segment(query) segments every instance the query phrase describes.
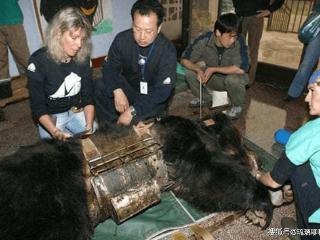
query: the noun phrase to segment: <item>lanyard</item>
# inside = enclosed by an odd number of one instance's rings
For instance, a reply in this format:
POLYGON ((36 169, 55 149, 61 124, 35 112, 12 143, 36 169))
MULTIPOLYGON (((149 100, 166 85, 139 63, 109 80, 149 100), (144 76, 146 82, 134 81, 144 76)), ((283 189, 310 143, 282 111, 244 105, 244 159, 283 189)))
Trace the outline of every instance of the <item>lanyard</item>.
POLYGON ((141 75, 142 81, 144 81, 145 71, 145 67, 149 58, 150 57, 152 52, 154 48, 155 42, 153 42, 151 46, 151 48, 148 53, 147 57, 146 57, 141 54, 140 53, 140 49, 138 45, 137 44, 138 58, 138 65, 140 65, 141 69, 141 75))

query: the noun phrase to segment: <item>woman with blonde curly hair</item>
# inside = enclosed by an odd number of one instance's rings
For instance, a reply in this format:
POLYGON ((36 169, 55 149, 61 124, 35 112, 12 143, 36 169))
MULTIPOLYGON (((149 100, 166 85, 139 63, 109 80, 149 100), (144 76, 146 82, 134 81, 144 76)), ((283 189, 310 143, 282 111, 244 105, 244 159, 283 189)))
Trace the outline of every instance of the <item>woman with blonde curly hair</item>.
POLYGON ((30 105, 34 119, 38 125, 39 134, 41 139, 54 138, 60 140, 65 140, 70 137, 81 132, 92 133, 96 127, 94 121, 94 108, 92 96, 93 90, 92 73, 90 63, 91 41, 90 39, 92 28, 88 20, 78 9, 69 7, 61 10, 53 17, 47 28, 44 47, 34 52, 30 58, 27 73, 30 96, 30 105))

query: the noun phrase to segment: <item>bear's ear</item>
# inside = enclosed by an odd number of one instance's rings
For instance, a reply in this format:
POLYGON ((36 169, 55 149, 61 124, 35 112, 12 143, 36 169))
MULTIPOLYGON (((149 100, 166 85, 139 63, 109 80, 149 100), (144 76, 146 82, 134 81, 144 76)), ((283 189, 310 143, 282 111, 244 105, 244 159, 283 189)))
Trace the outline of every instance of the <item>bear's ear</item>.
POLYGON ((81 168, 84 157, 82 150, 81 144, 79 139, 70 139, 67 141, 53 141, 48 144, 53 145, 53 150, 52 148, 51 156, 58 165, 62 168, 68 167, 69 168, 76 169, 81 168))
POLYGON ((79 157, 80 157, 82 153, 81 148, 81 140, 76 138, 71 138, 66 141, 60 141, 52 139, 44 140, 37 146, 35 144, 35 148, 36 146, 39 150, 39 146, 42 146, 44 149, 41 151, 45 151, 46 148, 48 152, 52 151, 56 153, 57 154, 74 154, 79 157))
POLYGON ((68 142, 63 142, 61 143, 65 143, 64 146, 68 152, 69 152, 77 156, 78 158, 83 159, 84 156, 83 155, 81 141, 81 139, 72 138, 67 141, 68 142))

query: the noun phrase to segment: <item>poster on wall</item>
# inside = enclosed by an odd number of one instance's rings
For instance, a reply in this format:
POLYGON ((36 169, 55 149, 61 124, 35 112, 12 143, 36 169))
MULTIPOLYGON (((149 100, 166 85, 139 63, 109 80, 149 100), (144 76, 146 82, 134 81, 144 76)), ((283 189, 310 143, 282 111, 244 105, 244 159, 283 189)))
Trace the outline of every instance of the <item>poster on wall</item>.
POLYGON ((93 35, 98 35, 106 33, 112 32, 112 0, 80 0, 76 1, 72 0, 33 0, 33 4, 37 23, 40 34, 43 42, 45 32, 48 22, 56 12, 65 7, 70 6, 78 7, 90 20, 94 28, 93 35))
POLYGON ((163 6, 165 9, 165 15, 164 20, 162 26, 162 32, 171 40, 173 40, 180 39, 182 30, 182 0, 160 0, 160 2, 163 6))

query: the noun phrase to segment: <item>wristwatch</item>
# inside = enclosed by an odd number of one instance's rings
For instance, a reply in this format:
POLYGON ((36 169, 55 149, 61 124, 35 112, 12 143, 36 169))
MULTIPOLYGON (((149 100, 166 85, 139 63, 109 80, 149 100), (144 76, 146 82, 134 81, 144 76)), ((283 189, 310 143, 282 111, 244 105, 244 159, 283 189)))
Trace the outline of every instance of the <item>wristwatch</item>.
POLYGON ((136 111, 134 107, 132 106, 129 107, 129 108, 131 112, 132 117, 136 116, 136 111))

